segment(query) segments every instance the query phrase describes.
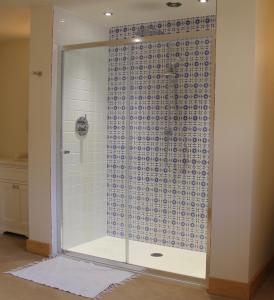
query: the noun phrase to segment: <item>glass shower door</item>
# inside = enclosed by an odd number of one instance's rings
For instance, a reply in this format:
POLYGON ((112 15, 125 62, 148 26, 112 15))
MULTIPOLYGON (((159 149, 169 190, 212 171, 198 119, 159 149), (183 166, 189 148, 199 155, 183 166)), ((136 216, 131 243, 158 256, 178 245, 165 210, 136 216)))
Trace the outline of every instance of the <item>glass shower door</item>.
POLYGON ((205 278, 206 268, 208 191, 209 151, 211 115, 211 38, 194 38, 181 40, 171 41, 140 43, 131 46, 130 86, 129 137, 129 177, 128 190, 129 263, 154 269, 196 277, 205 278))
MULTIPOLYGON (((107 259, 124 262, 126 261, 126 246, 124 229, 126 224, 125 203, 126 199, 123 192, 117 192, 117 188, 125 187, 124 163, 119 164, 113 161, 116 157, 125 158, 126 147, 124 139, 117 140, 116 128, 124 127, 125 117, 121 113, 117 118, 108 114, 109 104, 114 109, 114 102, 118 93, 112 85, 108 85, 109 77, 114 71, 109 63, 109 47, 98 47, 96 48, 64 51, 63 64, 63 88, 62 97, 63 105, 62 128, 63 194, 62 215, 63 219, 62 228, 62 248, 67 251, 107 259)), ((115 72, 115 77, 124 75, 119 70, 115 72)))
POLYGON ((204 37, 167 41, 136 42, 122 45, 65 51, 64 55, 63 96, 63 214, 62 245, 63 249, 73 252, 149 268, 201 278, 205 278, 206 260, 209 161, 212 85, 211 71, 212 65, 212 39, 204 37), (80 132, 75 131, 78 125, 80 132))

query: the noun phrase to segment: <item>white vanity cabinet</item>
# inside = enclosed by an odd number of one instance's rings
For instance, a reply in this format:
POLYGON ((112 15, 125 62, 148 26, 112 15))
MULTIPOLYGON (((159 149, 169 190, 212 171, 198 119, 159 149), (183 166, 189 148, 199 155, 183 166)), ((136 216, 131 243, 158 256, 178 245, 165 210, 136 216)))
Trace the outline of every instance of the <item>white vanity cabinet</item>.
POLYGON ((6 161, 0 160, 0 232, 11 232, 28 236, 28 196, 27 173, 27 164, 22 162, 6 161))

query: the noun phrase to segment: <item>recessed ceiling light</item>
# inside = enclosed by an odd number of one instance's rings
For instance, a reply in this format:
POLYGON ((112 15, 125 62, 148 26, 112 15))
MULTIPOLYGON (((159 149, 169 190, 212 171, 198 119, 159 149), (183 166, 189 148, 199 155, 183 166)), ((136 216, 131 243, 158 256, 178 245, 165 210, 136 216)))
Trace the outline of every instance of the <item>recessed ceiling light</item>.
POLYGON ((201 3, 207 3, 209 1, 207 0, 197 0, 201 3))
POLYGON ((168 2, 165 4, 169 7, 176 8, 181 6, 183 4, 180 2, 168 2))
POLYGON ((140 38, 134 38, 133 41, 137 43, 140 42, 142 42, 142 39, 140 38))
POLYGON ((109 17, 110 16, 114 15, 113 14, 112 12, 105 12, 104 15, 109 17))

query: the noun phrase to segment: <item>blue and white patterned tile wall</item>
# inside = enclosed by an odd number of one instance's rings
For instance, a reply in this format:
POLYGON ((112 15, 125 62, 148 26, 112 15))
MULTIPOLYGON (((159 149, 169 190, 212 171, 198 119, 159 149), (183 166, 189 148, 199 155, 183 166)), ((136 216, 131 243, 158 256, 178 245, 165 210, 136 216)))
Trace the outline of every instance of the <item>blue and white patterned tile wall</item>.
MULTIPOLYGON (((154 42, 115 47, 110 48, 109 71, 108 143, 107 167, 108 175, 108 235, 121 238, 125 238, 127 224, 129 239, 144 242, 197 251, 206 251, 207 243, 208 181, 212 90, 211 82, 212 52, 213 40, 209 38, 197 38, 167 42, 154 42)), ((134 31, 142 26, 153 25, 165 33, 206 30, 213 30, 215 26, 215 16, 182 20, 168 21, 111 28, 110 35, 113 40, 134 36, 134 31)))
POLYGON ((193 18, 189 18, 177 20, 169 20, 153 22, 148 23, 136 24, 115 27, 111 28, 110 33, 110 39, 123 39, 132 38, 136 36, 141 31, 146 27, 152 26, 156 28, 165 34, 169 34, 186 32, 210 31, 215 30, 216 18, 213 14, 212 16, 199 17, 193 18))

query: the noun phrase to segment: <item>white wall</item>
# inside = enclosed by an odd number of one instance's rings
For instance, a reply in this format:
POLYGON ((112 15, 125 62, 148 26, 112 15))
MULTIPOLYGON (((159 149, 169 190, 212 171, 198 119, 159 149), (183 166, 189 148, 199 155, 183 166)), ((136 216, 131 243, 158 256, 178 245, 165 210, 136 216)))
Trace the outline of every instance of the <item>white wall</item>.
POLYGON ((3 157, 15 158, 28 152, 28 142, 27 131, 28 113, 29 91, 29 39, 17 39, 17 40, 0 41, 0 141, 0 156, 3 157))
POLYGON ((103 40, 108 40, 108 26, 99 26, 94 24, 90 21, 82 19, 74 15, 68 11, 58 7, 54 7, 54 43, 57 45, 64 45, 81 43, 92 42, 103 40))
POLYGON ((63 148, 70 151, 70 155, 64 155, 63 166, 63 245, 66 249, 92 240, 103 236, 107 234, 107 126, 108 96, 108 48, 98 48, 70 51, 65 54, 64 67, 63 110, 63 148), (86 115, 89 123, 89 131, 86 137, 79 137, 75 132, 75 123, 78 118, 86 115))
POLYGON ((52 239, 51 228, 51 198, 50 194, 51 188, 51 86, 52 64, 52 43, 53 21, 53 9, 48 6, 36 7, 32 8, 30 54, 30 72, 37 71, 43 71, 43 77, 38 77, 34 75, 30 75, 29 123, 29 231, 30 239, 47 243, 51 243, 52 239))
POLYGON ((255 157, 253 185, 251 236, 250 251, 250 266, 249 277, 251 278, 267 264, 274 255, 274 172, 274 92, 274 39, 273 35, 274 21, 273 15, 274 9, 274 4, 273 0, 257 0, 257 10, 256 19, 257 23, 256 32, 256 115, 255 157))
POLYGON ((254 133, 255 118, 254 113, 255 96, 254 92, 255 72, 255 29, 256 13, 255 0, 218 0, 217 23, 216 88, 215 119, 213 176, 212 238, 211 247, 210 277, 219 278, 243 282, 247 282, 249 278, 249 260, 252 184, 254 133))
POLYGON ((249 282, 270 261, 274 253, 274 170, 274 128, 273 124, 274 114, 274 57, 273 19, 274 3, 270 0, 218 0, 216 97, 215 118, 214 163, 212 243, 210 277, 213 277, 243 282, 249 282))

